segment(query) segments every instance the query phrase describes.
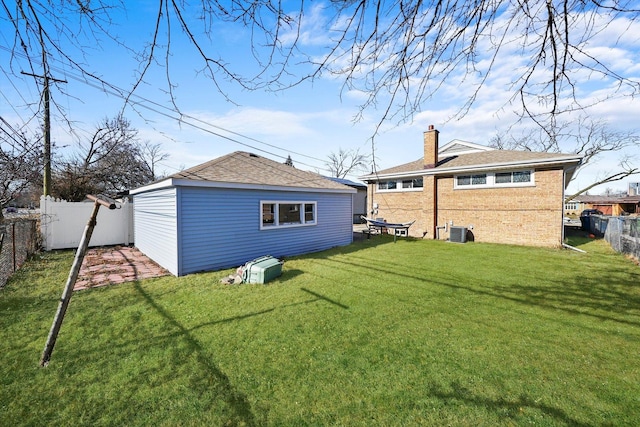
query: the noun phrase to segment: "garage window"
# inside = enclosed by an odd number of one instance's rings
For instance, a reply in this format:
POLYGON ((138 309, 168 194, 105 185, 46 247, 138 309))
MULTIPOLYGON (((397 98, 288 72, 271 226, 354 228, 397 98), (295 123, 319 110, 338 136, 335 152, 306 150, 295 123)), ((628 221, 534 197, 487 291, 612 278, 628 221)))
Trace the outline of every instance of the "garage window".
POLYGON ((316 213, 317 203, 313 201, 292 202, 290 201, 260 201, 260 207, 261 216, 260 229, 269 229, 304 226, 316 225, 316 213))

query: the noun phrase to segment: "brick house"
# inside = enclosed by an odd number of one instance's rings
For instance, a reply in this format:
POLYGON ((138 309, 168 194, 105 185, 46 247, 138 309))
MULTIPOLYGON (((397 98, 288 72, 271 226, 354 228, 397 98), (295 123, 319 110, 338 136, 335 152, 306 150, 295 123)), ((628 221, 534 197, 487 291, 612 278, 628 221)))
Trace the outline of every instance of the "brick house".
POLYGON ((454 140, 439 148, 439 132, 431 125, 424 135, 424 158, 361 177, 368 187, 369 217, 382 218, 388 222, 416 221, 409 230, 409 235, 422 238, 458 240, 461 232, 469 239, 481 242, 558 247, 564 242, 563 211, 564 191, 581 161, 581 156, 573 154, 543 153, 524 151, 500 150, 459 140, 454 140))

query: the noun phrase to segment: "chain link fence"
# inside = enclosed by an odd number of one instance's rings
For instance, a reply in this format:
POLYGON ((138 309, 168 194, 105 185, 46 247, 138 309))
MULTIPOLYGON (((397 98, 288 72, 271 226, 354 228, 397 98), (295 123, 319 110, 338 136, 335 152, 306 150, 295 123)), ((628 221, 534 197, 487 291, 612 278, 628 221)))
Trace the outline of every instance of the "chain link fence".
POLYGON ((623 253, 633 256, 640 261, 640 217, 609 217, 604 234, 604 238, 612 247, 616 252, 623 253))
POLYGON ((36 219, 5 219, 0 225, 0 288, 4 287, 7 281, 16 270, 25 262, 28 257, 36 252, 40 246, 40 238, 36 219))

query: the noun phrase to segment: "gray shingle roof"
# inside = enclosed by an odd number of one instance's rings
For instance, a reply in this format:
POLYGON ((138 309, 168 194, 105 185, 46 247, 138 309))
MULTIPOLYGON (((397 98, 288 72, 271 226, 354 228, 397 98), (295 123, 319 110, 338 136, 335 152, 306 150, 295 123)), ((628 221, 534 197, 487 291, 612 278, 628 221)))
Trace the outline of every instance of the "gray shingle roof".
MULTIPOLYGON (((504 150, 491 150, 446 157, 444 158, 440 157, 438 163, 433 171, 461 168, 475 168, 480 169, 494 167, 515 165, 540 162, 541 161, 557 161, 559 162, 575 160, 578 156, 558 153, 545 153, 526 151, 504 150)), ((381 175, 394 174, 398 174, 423 171, 424 167, 423 158, 411 162, 379 171, 377 173, 381 175)))
POLYGON ((632 196, 626 195, 614 196, 592 195, 579 195, 574 198, 573 201, 577 201, 585 203, 596 204, 616 204, 620 203, 629 204, 640 204, 640 196, 632 196))
POLYGON ((248 152, 237 151, 174 174, 167 178, 182 179, 197 181, 243 184, 251 184, 284 187, 345 190, 350 188, 315 173, 301 170, 248 152))

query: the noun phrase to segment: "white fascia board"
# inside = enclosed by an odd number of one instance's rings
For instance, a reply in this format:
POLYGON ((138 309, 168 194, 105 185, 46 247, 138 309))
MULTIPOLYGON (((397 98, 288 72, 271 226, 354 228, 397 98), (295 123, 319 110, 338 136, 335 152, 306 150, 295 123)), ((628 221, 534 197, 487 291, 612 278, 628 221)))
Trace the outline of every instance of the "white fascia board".
POLYGON ((546 166, 561 166, 565 167, 574 164, 579 164, 582 159, 581 155, 573 158, 557 158, 534 160, 535 161, 528 160, 515 162, 501 163, 494 163, 482 165, 472 165, 463 167, 443 168, 436 168, 426 172, 424 175, 434 175, 456 173, 475 171, 485 171, 511 169, 519 169, 534 168, 546 166))
POLYGON ((141 193, 160 189, 174 187, 173 183, 174 179, 172 178, 168 178, 163 180, 152 183, 145 186, 130 190, 130 195, 140 194, 141 193))
POLYGON ((143 192, 151 191, 164 188, 173 187, 188 187, 213 188, 256 190, 291 192, 344 193, 346 194, 357 193, 356 189, 347 186, 343 189, 321 188, 313 188, 280 186, 253 184, 205 181, 170 178, 169 179, 145 186, 129 192, 134 195, 143 192))
POLYGON ((440 167, 436 168, 417 170, 400 173, 382 174, 371 174, 359 178, 363 180, 376 181, 386 179, 410 177, 461 173, 479 171, 486 171, 510 169, 520 169, 533 168, 545 166, 569 166, 574 165, 579 166, 582 160, 582 156, 576 156, 574 157, 569 157, 542 159, 533 161, 527 160, 517 162, 499 163, 495 163, 480 165, 472 165, 461 167, 444 168, 440 167))
POLYGON ((364 181, 377 181, 385 179, 394 178, 416 177, 429 175, 433 173, 428 173, 426 169, 422 169, 420 170, 412 171, 400 173, 380 174, 373 174, 365 176, 358 178, 364 181))

